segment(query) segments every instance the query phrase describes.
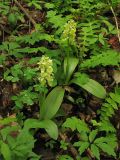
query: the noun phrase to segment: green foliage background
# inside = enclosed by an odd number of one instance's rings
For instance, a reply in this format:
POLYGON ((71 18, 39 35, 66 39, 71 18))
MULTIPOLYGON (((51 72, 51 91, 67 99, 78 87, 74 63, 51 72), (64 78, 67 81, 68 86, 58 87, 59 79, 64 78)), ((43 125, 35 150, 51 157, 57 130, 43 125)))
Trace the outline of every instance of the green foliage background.
MULTIPOLYGON (((116 10, 120 3, 119 0, 104 1, 92 0, 53 0, 49 1, 25 0, 21 2, 14 0, 13 2, 5 0, 0 2, 0 26, 2 29, 0 32, 0 40, 2 40, 0 47, 0 66, 2 69, 2 81, 11 85, 12 87, 17 85, 17 91, 13 92, 11 96, 12 105, 10 106, 11 114, 15 114, 15 118, 7 117, 5 114, 0 121, 0 150, 1 157, 5 160, 27 160, 28 158, 32 160, 38 160, 42 155, 40 156, 33 152, 33 149, 37 140, 34 138, 39 128, 44 129, 51 138, 58 142, 59 133, 79 135, 74 142, 72 140, 68 142, 61 140, 59 149, 67 150, 67 147, 72 145, 78 152, 76 159, 84 159, 95 158, 99 160, 101 155, 106 155, 111 156, 117 159, 117 148, 118 146, 115 126, 111 123, 111 119, 115 112, 119 108, 120 100, 120 95, 119 86, 115 86, 110 93, 106 91, 105 86, 88 74, 89 70, 96 69, 97 67, 105 69, 113 67, 119 68, 120 60, 120 56, 119 51, 113 50, 108 42, 110 37, 117 36, 118 32, 115 23, 110 19, 115 16, 106 16, 108 12, 112 14, 111 9, 116 10), (61 106, 67 101, 72 104, 76 105, 75 99, 83 99, 80 104, 84 105, 84 97, 90 95, 102 99, 102 104, 95 117, 90 122, 80 119, 79 115, 75 113, 75 115, 67 114, 63 111, 61 106), (50 86, 48 82, 43 86, 40 80, 40 71, 42 74, 39 64, 43 56, 47 57, 52 63, 52 74, 53 80, 50 86), (33 114, 29 117, 26 116, 24 109, 32 111, 31 110, 36 107, 37 109, 37 116, 33 114), (37 19, 35 23, 31 23, 31 17, 34 19, 31 14, 32 11, 42 15, 37 19), (25 13, 17 3, 22 4, 26 11, 25 13), (15 132, 16 134, 15 138, 10 134, 15 132), (91 150, 91 155, 87 155, 88 150, 91 150), (70 94, 73 90, 74 95, 70 94), (81 91, 84 95, 82 98, 81 91), (25 15, 27 11, 29 15, 25 15), (58 120, 62 117, 61 121, 58 120)), ((68 151, 61 155, 56 155, 56 159, 61 160, 73 159, 72 155, 68 151)), ((116 12, 116 16, 120 13, 116 12)), ((46 75, 49 79, 49 74, 46 75)))

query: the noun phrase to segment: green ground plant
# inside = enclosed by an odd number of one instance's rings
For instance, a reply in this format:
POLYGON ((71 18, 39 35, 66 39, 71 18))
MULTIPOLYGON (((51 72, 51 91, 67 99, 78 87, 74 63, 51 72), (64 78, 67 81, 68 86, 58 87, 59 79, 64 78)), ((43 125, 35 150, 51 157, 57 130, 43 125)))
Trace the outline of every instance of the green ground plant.
MULTIPOLYGON (((0 46, 0 68, 2 68, 2 78, 1 82, 7 83, 13 86, 18 86, 18 90, 11 94, 12 105, 11 109, 11 113, 15 113, 16 117, 15 119, 7 118, 2 118, 0 121, 0 155, 5 160, 21 160, 33 159, 38 160, 42 155, 40 156, 33 152, 34 146, 36 141, 34 137, 39 129, 44 129, 51 138, 57 143, 60 131, 63 129, 67 133, 69 127, 72 131, 71 134, 77 135, 76 141, 69 142, 76 148, 76 150, 80 153, 76 159, 88 160, 87 159, 92 158, 100 160, 101 155, 106 154, 115 158, 117 158, 117 143, 116 128, 111 124, 111 119, 115 112, 119 108, 120 100, 120 94, 119 87, 115 89, 115 93, 107 93, 104 84, 103 85, 89 74, 89 70, 96 69, 96 67, 100 67, 104 69, 111 67, 119 67, 120 61, 120 56, 119 51, 113 50, 108 42, 110 36, 116 36, 118 33, 115 24, 110 22, 110 17, 105 16, 105 14, 115 8, 120 4, 119 0, 104 1, 90 0, 57 0, 47 1, 27 0, 20 2, 24 4, 30 11, 45 12, 44 19, 42 23, 36 22, 33 27, 29 24, 25 24, 25 20, 30 16, 26 16, 15 2, 7 1, 0 1, 0 28, 3 24, 1 23, 6 16, 6 24, 10 31, 9 32, 5 29, 1 32, 3 40, 0 46), (101 108, 96 113, 98 118, 92 119, 89 123, 81 119, 76 115, 72 116, 63 114, 63 119, 60 124, 59 120, 63 103, 69 101, 66 97, 70 94, 73 103, 75 95, 78 99, 82 97, 81 92, 86 96, 87 95, 94 96, 103 101, 101 108), (31 110, 36 107, 38 115, 28 118, 24 112, 24 109, 32 111, 31 110), (67 89, 72 87, 74 95, 67 89), (11 135, 16 131, 16 136, 11 135), (88 156, 88 150, 92 152, 88 156), (23 29, 23 33, 19 32, 23 29), (24 30, 27 31, 24 35, 24 30), (16 124, 12 126, 13 122, 16 124)), ((56 156, 58 160, 71 160, 74 158, 65 151, 64 154, 56 156)), ((60 149, 66 151, 69 143, 60 139, 60 149)), ((54 143, 52 147, 54 149, 54 143)))
POLYGON ((99 160, 101 151, 104 152, 110 156, 112 156, 116 158, 116 150, 118 145, 117 143, 116 130, 110 121, 110 116, 111 118, 113 114, 114 116, 114 111, 118 109, 118 106, 120 103, 120 99, 119 92, 114 92, 116 93, 110 93, 110 98, 106 98, 107 103, 103 103, 103 104, 100 111, 99 110, 100 117, 99 121, 93 120, 91 122, 92 126, 89 128, 85 121, 79 119, 75 117, 67 118, 65 122, 63 123, 63 127, 68 128, 70 128, 73 132, 76 131, 79 133, 79 137, 78 135, 79 141, 74 143, 73 145, 76 147, 78 147, 78 150, 81 156, 86 150, 90 149, 92 155, 88 155, 92 157, 92 158, 94 157, 99 160), (118 105, 117 104, 118 102, 118 105))

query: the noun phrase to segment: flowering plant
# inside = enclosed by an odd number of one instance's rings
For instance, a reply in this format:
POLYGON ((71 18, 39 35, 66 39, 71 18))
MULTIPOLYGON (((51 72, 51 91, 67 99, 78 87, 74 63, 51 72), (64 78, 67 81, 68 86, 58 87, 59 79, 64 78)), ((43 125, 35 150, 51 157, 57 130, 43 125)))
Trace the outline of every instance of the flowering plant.
POLYGON ((40 71, 40 73, 38 79, 40 81, 41 85, 46 86, 47 85, 52 86, 53 78, 54 80, 53 67, 53 61, 47 56, 43 55, 41 59, 38 63, 38 67, 40 71))
POLYGON ((76 31, 76 24, 74 20, 69 20, 68 23, 67 22, 64 26, 64 30, 62 34, 62 40, 64 41, 68 41, 69 44, 71 44, 75 43, 76 31))

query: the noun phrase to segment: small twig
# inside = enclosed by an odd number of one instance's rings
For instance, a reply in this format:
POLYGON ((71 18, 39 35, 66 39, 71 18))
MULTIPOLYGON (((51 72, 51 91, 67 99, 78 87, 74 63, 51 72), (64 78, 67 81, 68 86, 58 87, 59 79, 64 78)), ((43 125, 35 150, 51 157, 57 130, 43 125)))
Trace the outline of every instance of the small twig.
POLYGON ((59 134, 61 139, 69 143, 68 147, 71 153, 75 160, 77 159, 75 158, 79 155, 77 151, 70 142, 66 134, 63 134, 61 133, 59 134))
POLYGON ((29 34, 31 31, 31 24, 29 20, 29 34))
POLYGON ((5 40, 5 34, 3 29, 3 43, 5 40))
POLYGON ((110 6, 111 11, 113 14, 115 20, 117 32, 117 34, 119 42, 120 44, 120 34, 118 22, 116 15, 113 8, 108 0, 108 3, 110 6))
POLYGON ((3 31, 9 34, 11 34, 11 32, 5 29, 5 27, 1 24, 0 23, 0 27, 2 30, 3 31))
POLYGON ((28 18, 35 28, 36 24, 35 20, 29 15, 29 13, 25 10, 27 9, 23 8, 23 6, 16 0, 14 0, 15 4, 21 9, 28 18))

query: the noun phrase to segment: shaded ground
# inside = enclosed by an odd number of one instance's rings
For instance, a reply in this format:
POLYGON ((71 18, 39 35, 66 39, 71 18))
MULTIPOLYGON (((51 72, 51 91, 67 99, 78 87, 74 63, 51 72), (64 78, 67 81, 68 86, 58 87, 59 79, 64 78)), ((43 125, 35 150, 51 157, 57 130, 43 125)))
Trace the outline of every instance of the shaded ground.
MULTIPOLYGON (((3 74, 4 70, 3 66, 0 66, 0 116, 3 117, 13 114, 12 111, 13 102, 11 100, 11 96, 21 90, 21 86, 17 84, 12 84, 7 82, 3 80, 3 74)), ((71 115, 78 115, 81 117, 85 117, 87 122, 88 121, 95 116, 96 116, 96 112, 99 107, 100 109, 101 101, 96 98, 88 94, 83 97, 85 100, 83 106, 79 109, 78 106, 73 106, 73 104, 68 104, 66 101, 62 106, 66 113, 68 113, 71 115), (68 108, 69 105, 69 110, 68 108)), ((98 68, 91 70, 88 71, 92 78, 99 81, 104 87, 105 85, 106 90, 110 92, 114 87, 116 84, 113 76, 114 68, 108 67, 104 68, 98 68)), ((44 132, 40 135, 41 131, 38 131, 35 136, 38 140, 35 145, 35 149, 34 150, 38 153, 43 155, 43 159, 41 160, 54 160, 56 155, 57 154, 61 154, 62 151, 59 148, 59 140, 57 145, 56 143, 55 146, 57 148, 52 149, 42 147, 46 142, 50 140, 44 132)), ((117 134, 119 143, 118 152, 120 152, 120 109, 119 109, 114 116, 112 120, 111 120, 117 130, 117 134)), ((38 106, 32 106, 30 111, 29 109, 23 109, 23 111, 24 115, 28 118, 33 117, 35 117, 37 112, 39 111, 38 106)), ((36 22, 40 22, 44 21, 44 19, 45 13, 43 13, 35 11, 31 11, 30 13, 33 18, 36 22)), ((108 43, 112 46, 110 47, 116 50, 120 50, 120 44, 119 44, 117 36, 112 36, 114 37, 110 37, 108 43)), ((6 39, 11 29, 7 27, 7 23, 1 26, 5 26, 4 30, 4 34, 3 36, 3 31, 1 28, 2 33, 0 37, 1 42, 5 39, 6 39)), ((102 155, 101 160, 114 160, 116 159, 108 158, 103 156, 102 155)), ((19 32, 22 34, 26 33, 25 29, 19 32)), ((12 61, 8 61, 8 66, 11 66, 12 61)))

